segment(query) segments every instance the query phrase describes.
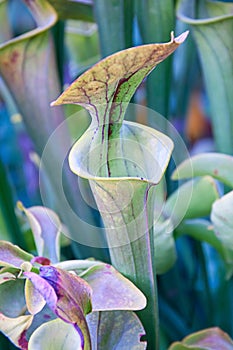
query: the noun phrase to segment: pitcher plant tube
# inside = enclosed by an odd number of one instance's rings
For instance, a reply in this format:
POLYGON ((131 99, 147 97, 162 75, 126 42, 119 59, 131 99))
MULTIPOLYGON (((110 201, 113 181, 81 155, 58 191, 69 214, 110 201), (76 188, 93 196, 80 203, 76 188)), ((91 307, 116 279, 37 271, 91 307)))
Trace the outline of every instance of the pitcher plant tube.
POLYGON ((132 122, 124 121, 125 112, 132 96, 141 82, 155 67, 159 63, 175 51, 178 46, 184 41, 189 33, 185 32, 175 39, 172 33, 170 42, 163 44, 150 44, 132 48, 119 52, 104 59, 82 75, 51 105, 54 106, 65 104, 79 104, 89 111, 92 121, 89 128, 72 148, 69 157, 69 163, 72 171, 82 178, 88 179, 97 205, 104 223, 112 264, 141 289, 147 298, 147 307, 139 313, 147 335, 148 349, 158 349, 159 345, 158 328, 158 311, 155 262, 156 249, 153 236, 154 216, 154 191, 156 186, 160 181, 167 167, 173 147, 173 141, 165 135, 151 128, 132 122))

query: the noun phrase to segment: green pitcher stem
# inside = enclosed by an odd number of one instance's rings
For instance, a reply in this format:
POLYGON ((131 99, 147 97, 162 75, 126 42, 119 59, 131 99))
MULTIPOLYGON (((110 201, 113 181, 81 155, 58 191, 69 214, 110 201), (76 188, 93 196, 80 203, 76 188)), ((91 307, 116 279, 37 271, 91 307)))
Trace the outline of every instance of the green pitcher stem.
POLYGON ((112 264, 134 283, 145 295, 147 299, 147 307, 143 310, 138 312, 140 318, 142 322, 146 332, 148 344, 147 348, 152 350, 159 349, 159 314, 158 309, 157 286, 156 273, 154 270, 150 245, 151 247, 149 236, 152 236, 148 233, 140 239, 130 244, 130 245, 118 248, 110 248, 110 255, 112 264), (134 266, 128 264, 127 258, 130 253, 135 251, 137 252, 137 257, 134 261, 134 266), (123 255, 126 259, 124 264, 121 258, 123 255), (153 274, 149 273, 153 267, 153 274), (140 271, 140 276, 139 278, 138 271, 140 271), (144 279, 141 277, 144 276, 144 279))
MULTIPOLYGON (((100 205, 102 210, 102 217, 105 224, 107 237, 111 260, 112 264, 136 285, 145 295, 147 299, 147 307, 138 313, 140 317, 146 332, 146 336, 148 344, 148 349, 154 350, 159 348, 159 320, 158 309, 157 286, 154 255, 153 228, 151 224, 153 203, 154 202, 153 189, 155 187, 148 184, 144 186, 144 192, 140 192, 141 196, 133 198, 128 207, 123 209, 117 213, 113 217, 107 211, 103 210, 103 201, 100 205), (135 219, 135 223, 131 222, 135 207, 141 204, 143 212, 135 219), (122 245, 122 239, 124 235, 130 243, 122 245), (127 222, 127 217, 131 219, 127 222), (149 197, 149 191, 152 192, 149 197)), ((97 203, 100 203, 100 196, 95 196, 97 203)), ((95 195, 95 187, 92 186, 93 191, 95 195)))

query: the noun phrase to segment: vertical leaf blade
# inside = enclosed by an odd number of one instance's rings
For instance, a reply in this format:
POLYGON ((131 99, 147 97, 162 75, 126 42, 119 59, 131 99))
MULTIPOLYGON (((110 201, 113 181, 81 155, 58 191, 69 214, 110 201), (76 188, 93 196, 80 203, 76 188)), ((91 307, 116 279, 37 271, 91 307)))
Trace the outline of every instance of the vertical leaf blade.
MULTIPOLYGON (((136 0, 136 12, 142 39, 144 44, 147 44, 153 42, 164 42, 167 38, 175 26, 174 15, 174 2, 171 0, 154 0, 144 1, 136 0)), ((162 62, 151 75, 147 78, 147 91, 148 107, 149 107, 166 117, 168 117, 169 111, 169 105, 172 71, 172 59, 170 56, 166 61, 162 62)))
POLYGON ((180 0, 177 12, 179 19, 191 25, 201 61, 207 92, 209 97, 216 147, 218 151, 231 154, 233 149, 233 141, 232 137, 233 129, 233 102, 232 98, 233 80, 232 62, 233 58, 232 42, 233 20, 233 4, 231 3, 208 1, 204 0, 200 1, 196 10, 194 1, 184 0, 180 0))

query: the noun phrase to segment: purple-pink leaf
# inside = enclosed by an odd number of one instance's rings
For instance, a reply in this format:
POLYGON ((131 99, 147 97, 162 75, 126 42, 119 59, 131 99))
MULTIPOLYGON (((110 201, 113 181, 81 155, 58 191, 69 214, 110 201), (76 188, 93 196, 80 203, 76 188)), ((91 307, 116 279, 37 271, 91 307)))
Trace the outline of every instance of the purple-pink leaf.
POLYGON ((229 335, 220 329, 216 327, 215 328, 211 328, 200 331, 192 334, 184 338, 182 342, 176 342, 172 344, 169 348, 169 350, 187 350, 191 349, 210 350, 233 350, 233 342, 229 335))
POLYGON ((0 241, 0 266, 10 266, 20 268, 22 263, 26 261, 30 262, 33 257, 34 256, 26 252, 17 246, 5 241, 0 241))
POLYGON ((31 228, 34 238, 37 250, 39 256, 45 257, 51 260, 52 264, 58 262, 60 257, 59 245, 59 241, 61 228, 61 223, 58 217, 55 212, 48 208, 40 206, 36 206, 28 208, 23 207, 22 203, 18 202, 18 207, 25 212, 31 228))
POLYGON ((47 281, 37 274, 32 272, 24 272, 24 276, 26 276, 32 283, 36 289, 42 295, 50 309, 55 313, 56 313, 56 307, 58 299, 56 293, 53 288, 47 281))
POLYGON ((140 310, 145 308, 147 303, 146 298, 143 294, 131 281, 126 278, 110 265, 106 264, 101 264, 98 266, 94 266, 90 268, 82 274, 82 278, 83 278, 89 283, 93 290, 92 303, 93 311, 101 311, 124 310, 140 310))
POLYGON ((29 278, 36 288, 44 298, 46 302, 53 312, 60 318, 66 322, 74 325, 80 336, 82 341, 82 348, 86 350, 91 349, 90 337, 88 327, 86 322, 85 315, 91 311, 91 297, 92 291, 89 285, 79 277, 70 273, 54 267, 52 266, 44 266, 40 268, 40 275, 30 272, 26 272, 25 276, 29 278))
POLYGON ((35 257, 31 260, 31 264, 38 263, 36 264, 45 265, 50 265, 51 263, 51 261, 47 258, 41 256, 37 256, 35 257))

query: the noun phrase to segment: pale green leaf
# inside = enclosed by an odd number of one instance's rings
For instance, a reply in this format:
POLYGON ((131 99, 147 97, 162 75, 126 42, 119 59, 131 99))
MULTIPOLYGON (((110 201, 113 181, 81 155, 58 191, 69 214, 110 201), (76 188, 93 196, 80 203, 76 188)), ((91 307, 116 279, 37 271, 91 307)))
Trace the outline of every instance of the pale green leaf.
POLYGON ((213 224, 209 221, 204 219, 194 219, 190 220, 185 220, 176 228, 175 233, 175 239, 183 235, 187 235, 199 241, 208 243, 217 251, 225 262, 226 270, 226 278, 228 279, 232 276, 233 272, 233 251, 218 238, 214 230, 213 224))
POLYGON ((28 342, 25 336, 25 331, 29 328, 31 324, 33 319, 33 315, 28 315, 20 316, 15 318, 11 318, 7 317, 1 313, 0 314, 0 331, 4 333, 10 340, 10 341, 18 347, 23 350, 26 350, 28 342))
POLYGON ((188 181, 179 187, 168 199, 165 205, 164 211, 166 216, 170 217, 175 226, 181 222, 181 220, 208 216, 211 211, 213 202, 220 197, 217 189, 216 184, 213 178, 209 176, 204 177, 188 181))
POLYGON ((94 266, 98 266, 103 264, 102 262, 93 260, 84 260, 78 259, 80 260, 68 260, 56 263, 57 264, 54 264, 55 267, 68 271, 73 271, 78 275, 80 275, 88 269, 93 267, 94 266))
POLYGON ((216 327, 217 328, 211 328, 194 333, 184 338, 182 342, 176 342, 171 345, 168 350, 190 350, 188 349, 197 350, 233 350, 233 342, 229 335, 220 329, 216 327))
POLYGON ((0 312, 4 314, 5 316, 14 318, 24 314, 26 310, 26 304, 24 294, 24 286, 25 280, 21 279, 16 279, 14 280, 9 280, 4 283, 0 284, 0 312))
POLYGON ((33 315, 34 315, 41 311, 43 308, 45 306, 46 302, 42 296, 34 286, 30 280, 28 279, 27 278, 25 285, 25 298, 28 311, 33 315))
POLYGON ((191 159, 186 160, 179 165, 174 172, 172 176, 172 180, 185 179, 193 177, 209 175, 217 179, 223 183, 233 188, 233 157, 225 154, 215 153, 204 153, 192 157, 191 159))
POLYGON ((28 346, 28 350, 82 350, 83 348, 81 345, 81 338, 78 332, 76 332, 73 326, 59 319, 58 319, 45 323, 35 330, 30 338, 28 346))
POLYGON ((233 217, 232 213, 233 203, 233 191, 230 192, 219 199, 213 204, 213 206, 211 214, 211 220, 213 224, 216 235, 223 244, 223 245, 227 247, 233 251, 233 217))
POLYGON ((162 274, 168 271, 172 267, 176 260, 176 251, 175 244, 173 236, 173 232, 174 228, 172 223, 170 219, 165 220, 161 220, 155 221, 153 230, 154 238, 154 246, 156 270, 156 274, 162 274))
POLYGON ((146 343, 139 340, 145 333, 144 329, 137 316, 133 312, 127 311, 107 311, 105 312, 93 312, 87 316, 87 320, 91 335, 92 345, 92 350, 108 350, 112 349, 119 350, 142 350, 146 349, 146 343))

